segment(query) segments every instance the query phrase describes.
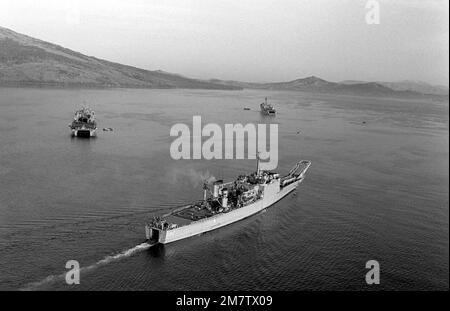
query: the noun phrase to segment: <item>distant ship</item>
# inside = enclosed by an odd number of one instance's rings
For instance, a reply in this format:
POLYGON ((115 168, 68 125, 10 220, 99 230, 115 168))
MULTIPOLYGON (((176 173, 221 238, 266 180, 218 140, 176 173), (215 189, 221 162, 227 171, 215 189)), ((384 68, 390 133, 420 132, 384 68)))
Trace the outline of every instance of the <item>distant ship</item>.
POLYGON ((83 108, 75 112, 74 119, 71 124, 68 125, 72 132, 72 136, 81 137, 92 137, 96 135, 97 124, 95 120, 95 112, 87 107, 83 107, 83 108))
POLYGON ((267 103, 267 96, 265 99, 265 102, 260 104, 261 110, 262 113, 268 115, 275 115, 276 111, 273 107, 273 106, 267 103))
POLYGON ((146 238, 150 244, 160 243, 165 244, 193 236, 225 226, 250 216, 267 208, 283 198, 295 189, 303 180, 311 162, 305 160, 299 161, 286 176, 280 177, 277 173, 259 170, 259 157, 258 157, 257 171, 251 174, 239 176, 236 180, 225 183, 221 180, 214 182, 211 190, 209 185, 204 184, 204 194, 202 200, 176 209, 171 212, 160 217, 155 217, 145 226, 146 238))

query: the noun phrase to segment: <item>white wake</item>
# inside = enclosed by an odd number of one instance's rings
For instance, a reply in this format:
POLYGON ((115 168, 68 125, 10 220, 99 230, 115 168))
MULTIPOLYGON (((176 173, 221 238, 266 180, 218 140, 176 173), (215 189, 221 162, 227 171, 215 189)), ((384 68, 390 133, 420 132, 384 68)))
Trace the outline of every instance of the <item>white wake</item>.
MULTIPOLYGON (((153 245, 145 242, 134 247, 114 255, 109 255, 93 264, 85 267, 80 267, 80 273, 93 270, 99 267, 115 261, 117 261, 130 256, 136 253, 148 249, 153 245)), ((66 272, 58 275, 51 275, 40 281, 36 282, 30 283, 21 290, 33 290, 37 289, 41 286, 59 281, 65 281, 66 272)))

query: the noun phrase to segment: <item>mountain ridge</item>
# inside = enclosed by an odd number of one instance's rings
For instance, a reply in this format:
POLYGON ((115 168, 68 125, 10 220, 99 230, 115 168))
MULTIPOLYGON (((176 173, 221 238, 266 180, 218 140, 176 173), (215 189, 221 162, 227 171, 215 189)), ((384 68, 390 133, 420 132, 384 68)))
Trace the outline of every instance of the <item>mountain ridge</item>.
MULTIPOLYGON (((397 91, 405 91, 407 90, 429 95, 449 95, 449 88, 445 86, 441 85, 434 85, 423 81, 413 80, 402 80, 398 81, 388 81, 390 82, 382 81, 377 81, 375 82, 385 86, 397 91)), ((350 80, 346 80, 339 82, 342 84, 348 84, 346 85, 361 83, 367 83, 366 81, 350 80)))
POLYGON ((374 82, 354 81, 354 83, 345 83, 331 82, 311 75, 310 77, 302 78, 286 82, 261 83, 243 82, 228 80, 223 80, 215 79, 207 80, 217 84, 221 84, 245 88, 256 89, 278 90, 297 91, 320 93, 346 95, 369 96, 398 97, 405 97, 409 98, 414 97, 426 97, 431 96, 437 99, 445 99, 449 95, 435 94, 425 94, 410 90, 395 90, 379 82, 374 82))
POLYGON ((0 85, 15 86, 45 86, 68 87, 116 87, 139 88, 183 88, 204 89, 237 90, 242 88, 211 83, 200 80, 188 78, 180 75, 167 73, 160 70, 152 71, 113 62, 90 56, 41 40, 17 33, 9 29, 0 27, 0 85))
POLYGON ((113 62, 77 52, 64 47, 22 34, 0 26, 0 86, 19 86, 105 88, 178 88, 231 90, 254 89, 299 91, 319 93, 370 96, 414 97, 432 95, 438 98, 448 99, 448 88, 440 86, 435 86, 422 82, 405 80, 397 83, 393 82, 371 82, 352 80, 337 82, 327 81, 316 76, 311 76, 284 82, 273 82, 261 83, 214 79, 207 80, 193 79, 180 74, 172 73, 159 69, 153 71, 113 62))

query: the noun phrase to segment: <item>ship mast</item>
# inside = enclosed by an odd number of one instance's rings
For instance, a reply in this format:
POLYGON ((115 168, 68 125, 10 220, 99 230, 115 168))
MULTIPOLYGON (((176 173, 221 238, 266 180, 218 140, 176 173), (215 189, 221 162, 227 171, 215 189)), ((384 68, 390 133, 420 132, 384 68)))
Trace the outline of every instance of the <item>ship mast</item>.
POLYGON ((257 159, 257 172, 256 170, 257 176, 260 176, 260 160, 259 153, 258 151, 256 155, 257 159))
POLYGON ((208 185, 206 181, 204 181, 203 186, 203 192, 204 190, 203 197, 203 201, 206 201, 207 199, 207 195, 208 185))

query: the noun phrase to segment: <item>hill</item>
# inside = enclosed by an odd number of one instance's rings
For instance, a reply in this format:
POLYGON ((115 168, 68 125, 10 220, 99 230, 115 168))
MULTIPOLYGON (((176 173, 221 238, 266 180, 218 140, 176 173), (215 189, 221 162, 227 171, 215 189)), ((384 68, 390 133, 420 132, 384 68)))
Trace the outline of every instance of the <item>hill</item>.
POLYGON ((448 100, 448 88, 441 86, 435 86, 418 81, 382 82, 347 81, 339 82, 332 82, 313 76, 286 82, 256 83, 214 79, 208 80, 192 79, 181 75, 158 70, 152 71, 112 62, 83 54, 60 46, 15 32, 6 28, 0 27, 0 86, 39 86, 62 87, 94 87, 107 88, 111 87, 138 88, 179 88, 233 90, 240 90, 245 88, 254 89, 299 91, 321 93, 365 96, 408 97, 430 97, 437 100, 448 100))
POLYGON ((85 55, 60 46, 17 33, 6 28, 0 27, 0 85, 29 86, 85 87, 117 87, 140 88, 183 88, 206 89, 223 89, 230 90, 241 88, 220 84, 216 84, 160 71, 151 71, 108 61, 85 55))
MULTIPOLYGON (((444 86, 438 85, 434 85, 421 81, 404 80, 402 81, 391 82, 379 81, 375 82, 394 90, 399 91, 409 91, 418 93, 423 94, 432 95, 436 95, 449 96, 449 88, 444 86)), ((366 83, 368 82, 360 81, 347 80, 339 83, 348 85, 366 83)))
POLYGON ((417 92, 406 90, 395 90, 376 82, 364 82, 354 81, 351 83, 341 83, 331 82, 311 75, 310 77, 298 79, 287 82, 263 83, 253 83, 233 81, 225 81, 216 79, 208 81, 213 82, 213 83, 245 88, 276 90, 301 91, 316 93, 338 94, 347 95, 370 96, 408 97, 422 96, 424 95, 417 92))

